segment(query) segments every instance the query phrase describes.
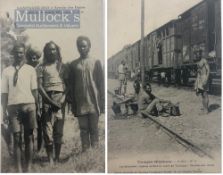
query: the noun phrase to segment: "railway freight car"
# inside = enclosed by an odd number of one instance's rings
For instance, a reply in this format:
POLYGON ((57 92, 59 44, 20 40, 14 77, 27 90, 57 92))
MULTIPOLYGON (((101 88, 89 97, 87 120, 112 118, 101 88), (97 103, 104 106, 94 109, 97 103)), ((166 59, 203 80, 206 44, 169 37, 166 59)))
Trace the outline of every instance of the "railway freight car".
MULTIPOLYGON (((221 79, 221 4, 221 0, 204 0, 186 11, 179 15, 177 19, 172 20, 153 31, 144 38, 144 46, 145 78, 149 78, 150 81, 156 81, 160 82, 163 75, 165 76, 164 81, 177 84, 192 85, 196 76, 197 64, 199 52, 202 53, 202 57, 207 59, 211 69, 210 84, 210 88, 216 91, 216 87, 220 91, 221 79)), ((133 44, 128 46, 128 49, 123 49, 117 54, 110 58, 108 62, 108 68, 109 74, 113 74, 116 72, 121 59, 126 59, 130 71, 136 73, 140 65, 140 39, 133 44), (112 72, 112 66, 116 64, 116 70, 112 72)))
POLYGON ((160 73, 164 73, 168 80, 169 81, 171 81, 171 76, 174 75, 174 70, 180 67, 181 63, 181 42, 180 33, 179 29, 180 29, 178 20, 172 20, 157 29, 149 34, 147 36, 145 40, 146 45, 145 45, 144 49, 145 55, 145 69, 150 78, 155 78, 160 79, 160 73))
POLYGON ((140 66, 140 41, 137 41, 131 45, 124 46, 122 50, 121 50, 110 58, 108 60, 108 67, 107 65, 108 77, 111 78, 117 78, 118 76, 118 67, 121 63, 122 60, 125 60, 129 78, 130 78, 132 73, 134 73, 135 74, 140 66))
POLYGON ((199 51, 202 55, 202 57, 207 59, 209 63, 211 69, 210 82, 210 88, 214 90, 218 87, 220 87, 221 73, 221 33, 220 0, 204 0, 190 9, 179 15, 179 21, 181 28, 182 48, 182 59, 181 70, 182 74, 181 77, 184 83, 188 85, 188 80, 196 74, 196 63, 198 60, 197 54, 199 51))
POLYGON ((124 58, 125 58, 124 51, 122 50, 120 51, 114 55, 110 58, 108 60, 108 67, 107 65, 108 77, 111 78, 117 78, 117 74, 118 66, 121 62, 121 59, 124 58))
POLYGON ((159 82, 162 74, 165 75, 165 80, 169 83, 173 82, 178 84, 182 83, 186 85, 191 84, 195 78, 197 66, 196 64, 198 60, 198 52, 201 52, 203 57, 208 60, 211 70, 210 82, 212 86, 209 88, 214 88, 220 85, 221 56, 221 46, 220 7, 220 0, 204 0, 190 9, 181 14, 177 20, 173 20, 160 27, 147 36, 149 38, 150 46, 145 48, 146 57, 145 57, 148 69, 153 78, 157 78, 159 82), (155 41, 149 36, 152 34, 153 36, 155 32, 156 37, 155 41), (152 46, 156 45, 156 47, 152 46))

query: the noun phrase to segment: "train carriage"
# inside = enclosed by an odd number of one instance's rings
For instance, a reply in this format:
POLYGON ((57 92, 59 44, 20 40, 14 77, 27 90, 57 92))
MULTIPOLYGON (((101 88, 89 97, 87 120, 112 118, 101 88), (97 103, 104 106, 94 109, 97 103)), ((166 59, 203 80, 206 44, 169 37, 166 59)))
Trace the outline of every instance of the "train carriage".
POLYGON ((163 72, 167 75, 169 81, 171 81, 171 75, 174 69, 179 67, 181 63, 181 42, 179 33, 179 29, 178 20, 172 20, 149 34, 146 38, 147 43, 145 49, 145 64, 147 72, 147 73, 156 78, 163 72))
MULTIPOLYGON (((195 79, 197 66, 198 57, 197 53, 202 51, 202 57, 208 60, 211 70, 210 80, 211 84, 210 89, 215 90, 220 87, 221 81, 221 4, 221 0, 204 0, 186 11, 179 15, 177 19, 172 20, 146 35, 144 39, 144 48, 145 78, 151 80, 156 80, 160 81, 161 74, 165 73, 165 82, 179 84, 192 85, 195 79)), ((117 66, 116 70, 122 59, 126 59, 130 72, 138 72, 140 65, 140 39, 131 45, 128 45, 127 49, 123 49, 113 57, 109 59, 110 62, 108 67, 110 67, 110 63, 117 66)))
POLYGON ((198 60, 197 53, 200 52, 202 53, 202 57, 207 59, 209 63, 211 70, 210 82, 211 80, 214 87, 215 85, 219 86, 220 80, 221 58, 221 28, 220 23, 221 25, 220 18, 220 0, 204 0, 199 3, 183 13, 179 16, 179 20, 181 28, 182 44, 182 63, 181 67, 188 72, 184 77, 184 83, 188 84, 188 79, 194 75, 192 73, 196 72, 196 63, 198 60))

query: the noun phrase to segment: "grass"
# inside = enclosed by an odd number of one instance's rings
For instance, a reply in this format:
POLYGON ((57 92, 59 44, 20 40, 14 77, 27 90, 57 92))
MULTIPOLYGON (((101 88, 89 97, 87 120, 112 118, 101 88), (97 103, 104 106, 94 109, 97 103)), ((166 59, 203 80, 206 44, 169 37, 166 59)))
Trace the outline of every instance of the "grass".
MULTIPOLYGON (((99 147, 95 149, 90 149, 84 153, 81 153, 81 145, 79 132, 79 128, 78 124, 77 119, 70 115, 68 115, 65 122, 64 131, 64 143, 62 147, 61 154, 61 162, 52 167, 49 166, 44 148, 34 157, 33 167, 32 172, 35 173, 90 173, 88 172, 97 173, 101 173, 105 172, 105 131, 105 127, 104 123, 105 119, 104 115, 101 115, 99 119, 99 147)), ((1 161, 1 172, 8 173, 13 173, 17 171, 15 171, 13 159, 9 156, 7 150, 6 145, 3 139, 1 139, 1 161)))

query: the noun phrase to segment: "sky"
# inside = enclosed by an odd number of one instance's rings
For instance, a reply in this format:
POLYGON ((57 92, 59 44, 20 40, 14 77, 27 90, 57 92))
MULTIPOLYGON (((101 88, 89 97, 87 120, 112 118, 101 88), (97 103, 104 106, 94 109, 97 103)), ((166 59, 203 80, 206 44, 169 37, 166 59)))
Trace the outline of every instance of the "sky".
POLYGON ((15 8, 20 7, 76 7, 74 6, 83 7, 81 10, 82 12, 80 18, 80 29, 74 29, 76 28, 70 29, 27 29, 25 32, 29 37, 28 43, 32 44, 35 47, 39 48, 39 50, 43 50, 44 44, 52 40, 60 46, 63 59, 64 62, 68 62, 74 59, 78 58, 79 55, 76 46, 76 40, 79 35, 85 35, 89 37, 91 41, 91 56, 98 59, 104 60, 104 40, 103 7, 103 0, 98 0, 94 1, 90 0, 37 0, 39 1, 33 0, 21 0, 17 1, 9 0, 5 1, 1 0, 0 3, 0 9, 1 13, 4 11, 8 11, 13 18, 14 16, 14 12, 15 8))
MULTIPOLYGON (((120 51, 124 46, 128 44, 132 44, 136 41, 140 39, 141 35, 141 0, 108 0, 108 22, 107 20, 108 26, 108 39, 107 37, 108 43, 108 58, 120 51)), ((145 0, 145 23, 144 30, 145 35, 149 33, 155 29, 171 20, 178 18, 179 15, 188 9, 201 1, 202 0, 145 0)))

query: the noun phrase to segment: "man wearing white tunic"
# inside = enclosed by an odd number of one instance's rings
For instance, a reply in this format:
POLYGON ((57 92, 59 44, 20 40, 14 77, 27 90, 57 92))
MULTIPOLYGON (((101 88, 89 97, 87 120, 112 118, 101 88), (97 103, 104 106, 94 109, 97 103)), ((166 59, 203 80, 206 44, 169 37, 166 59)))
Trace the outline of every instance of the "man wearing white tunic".
POLYGON ((197 64, 197 78, 195 83, 195 87, 196 93, 197 95, 201 94, 202 98, 202 102, 204 109, 203 109, 205 113, 207 113, 209 112, 208 107, 209 102, 208 93, 209 82, 210 68, 208 63, 206 59, 205 58, 201 58, 201 52, 203 51, 200 51, 200 60, 197 64))

